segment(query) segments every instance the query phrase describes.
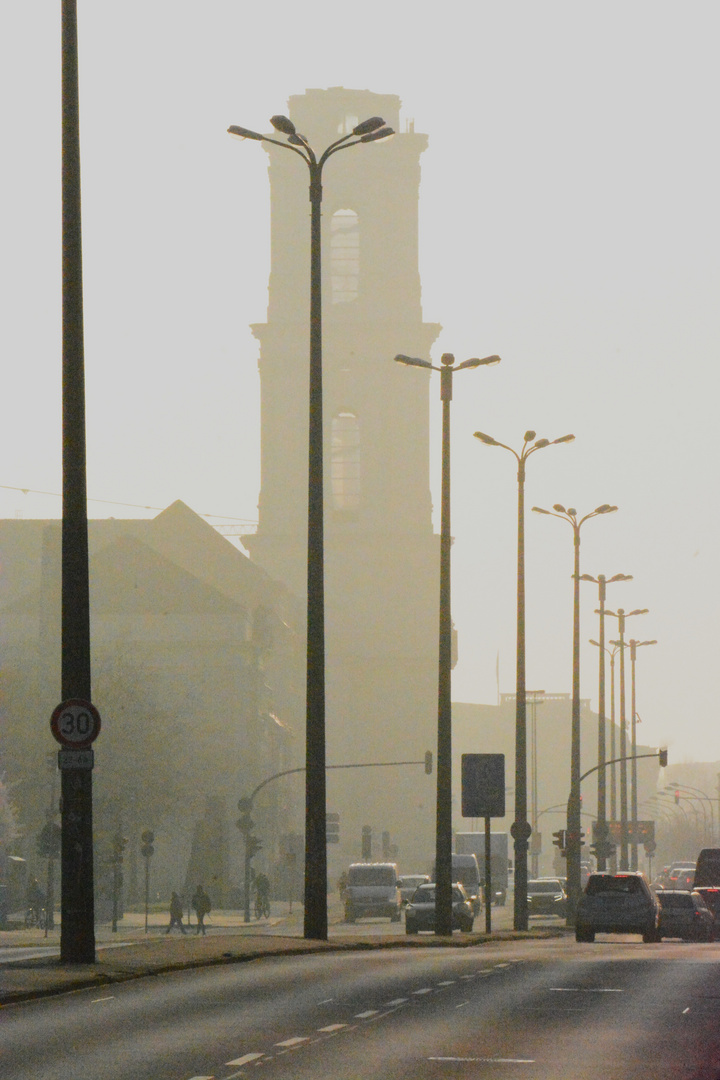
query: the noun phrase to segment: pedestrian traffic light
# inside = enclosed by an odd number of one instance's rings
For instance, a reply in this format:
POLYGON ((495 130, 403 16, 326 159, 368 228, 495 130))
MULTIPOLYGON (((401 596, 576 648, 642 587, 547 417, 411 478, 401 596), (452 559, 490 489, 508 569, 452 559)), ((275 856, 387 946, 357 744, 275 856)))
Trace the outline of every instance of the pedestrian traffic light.
POLYGON ((340 837, 339 813, 332 813, 326 813, 326 843, 339 843, 340 837))
POLYGON ((262 848, 262 842, 256 837, 248 834, 246 842, 246 856, 248 860, 254 857, 262 848))
POLYGON ((425 752, 424 766, 425 774, 428 775, 432 774, 433 768, 433 752, 429 750, 425 752))
POLYGON ((368 860, 372 858, 372 828, 368 825, 364 825, 362 828, 361 853, 361 857, 368 860))
POLYGON ((668 761, 668 752, 667 747, 659 750, 658 756, 659 760, 659 767, 663 768, 667 767, 668 761))

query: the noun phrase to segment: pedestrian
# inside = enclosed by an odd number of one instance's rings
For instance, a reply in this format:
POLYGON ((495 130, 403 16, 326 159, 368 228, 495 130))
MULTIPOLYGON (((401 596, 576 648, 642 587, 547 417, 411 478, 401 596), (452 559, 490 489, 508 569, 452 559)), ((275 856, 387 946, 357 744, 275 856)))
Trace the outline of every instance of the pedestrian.
POLYGON ((204 919, 211 909, 211 901, 201 884, 199 884, 192 898, 191 902, 197 917, 197 926, 196 933, 205 935, 206 931, 204 923, 204 919))
POLYGON ((170 921, 165 934, 169 934, 172 928, 176 926, 180 929, 184 936, 186 932, 183 922, 183 907, 181 897, 173 890, 171 898, 169 912, 170 910, 170 921))
POLYGON ((270 889, 270 883, 268 877, 263 873, 258 873, 255 878, 255 889, 256 895, 255 908, 256 918, 269 917, 270 913, 270 903, 269 899, 270 889))

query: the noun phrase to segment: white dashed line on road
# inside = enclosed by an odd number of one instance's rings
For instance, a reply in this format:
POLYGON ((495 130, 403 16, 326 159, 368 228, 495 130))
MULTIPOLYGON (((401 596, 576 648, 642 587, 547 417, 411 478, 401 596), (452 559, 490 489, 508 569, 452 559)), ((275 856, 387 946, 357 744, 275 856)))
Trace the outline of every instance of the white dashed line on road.
POLYGON ((433 992, 432 988, 427 987, 425 988, 419 989, 413 992, 414 995, 425 995, 433 992))
POLYGON ((242 1066, 263 1057, 264 1053, 248 1053, 237 1059, 234 1059, 225 1063, 228 1066, 242 1066))
POLYGON ((402 1004, 407 1003, 408 999, 406 998, 398 998, 386 1003, 384 1007, 388 1008, 389 1007, 394 1007, 402 1004))
POLYGON ((379 1010, 371 1009, 373 1010, 367 1010, 358 1014, 355 1014, 355 1018, 365 1019, 378 1014, 379 1010))
POLYGON ((317 1029, 320 1032, 334 1032, 342 1029, 347 1027, 347 1025, 343 1023, 336 1023, 317 1029))
POLYGON ((447 986, 454 985, 454 984, 456 980, 446 980, 438 983, 437 985, 443 987, 447 986))
POLYGON ((279 1042, 273 1045, 283 1047, 290 1047, 295 1046, 308 1041, 309 1037, 292 1037, 292 1038, 279 1042))

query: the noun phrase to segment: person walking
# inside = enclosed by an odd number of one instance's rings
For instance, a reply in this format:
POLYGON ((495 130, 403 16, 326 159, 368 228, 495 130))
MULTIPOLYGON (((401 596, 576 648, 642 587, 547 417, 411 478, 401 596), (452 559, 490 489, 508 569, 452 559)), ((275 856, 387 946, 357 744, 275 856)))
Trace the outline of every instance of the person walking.
POLYGON ((263 873, 258 873, 255 878, 255 890, 256 894, 255 909, 256 918, 269 917, 270 913, 270 902, 269 898, 270 890, 270 883, 268 877, 263 873))
POLYGON ((205 935, 206 931, 204 923, 204 919, 211 909, 211 903, 208 895, 199 883, 191 901, 197 917, 197 924, 196 933, 205 935))
POLYGON ((181 897, 173 890, 171 898, 169 912, 170 910, 170 921, 165 933, 169 934, 173 927, 177 926, 185 936, 186 932, 183 922, 183 907, 181 897))

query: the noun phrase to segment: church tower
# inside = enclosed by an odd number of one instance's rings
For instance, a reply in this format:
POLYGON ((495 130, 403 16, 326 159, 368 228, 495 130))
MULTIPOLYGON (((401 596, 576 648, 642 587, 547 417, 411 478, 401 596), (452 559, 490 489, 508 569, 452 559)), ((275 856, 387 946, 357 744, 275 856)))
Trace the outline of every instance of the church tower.
MULTIPOLYGON (((440 326, 423 322, 418 262, 418 209, 421 155, 428 137, 400 128, 398 97, 331 87, 290 98, 288 116, 319 153, 361 121, 377 114, 398 133, 386 142, 362 144, 331 157, 324 169, 322 216, 327 764, 422 760, 427 749, 436 753, 439 542, 432 529, 429 477, 429 374, 393 363, 397 352, 428 358, 440 326)), ((263 143, 268 153, 271 196, 271 267, 267 322, 252 327, 260 343, 261 413, 261 484, 258 531, 246 540, 252 559, 303 597, 306 590, 309 293, 309 205, 306 167, 292 154, 263 143)), ((434 850, 435 779, 416 766, 328 770, 328 810, 340 812, 340 847, 330 851, 330 874, 359 859, 361 828, 373 828, 373 860, 393 855, 405 871, 424 870, 434 850)))

